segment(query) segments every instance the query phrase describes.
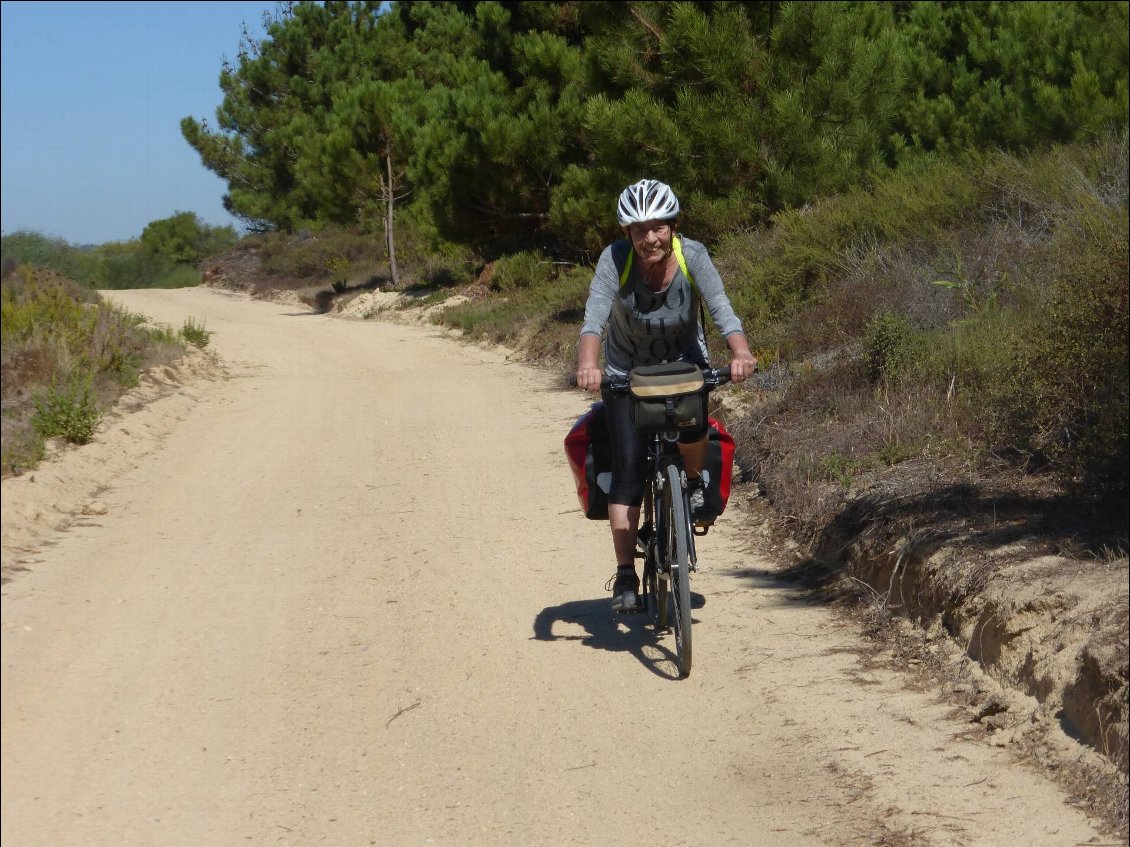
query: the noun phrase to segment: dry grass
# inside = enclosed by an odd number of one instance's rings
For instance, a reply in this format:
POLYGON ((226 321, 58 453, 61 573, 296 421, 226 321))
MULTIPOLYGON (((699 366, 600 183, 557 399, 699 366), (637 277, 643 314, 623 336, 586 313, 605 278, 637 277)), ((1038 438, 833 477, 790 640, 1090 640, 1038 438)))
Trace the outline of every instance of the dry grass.
POLYGON ((54 272, 25 265, 10 268, 0 283, 3 299, 3 341, 0 363, 2 374, 3 425, 0 435, 4 476, 34 467, 44 453, 44 439, 59 436, 79 442, 90 437, 100 415, 125 390, 135 385, 142 368, 173 361, 183 352, 182 339, 171 330, 143 326, 143 319, 100 301, 95 293, 54 272))

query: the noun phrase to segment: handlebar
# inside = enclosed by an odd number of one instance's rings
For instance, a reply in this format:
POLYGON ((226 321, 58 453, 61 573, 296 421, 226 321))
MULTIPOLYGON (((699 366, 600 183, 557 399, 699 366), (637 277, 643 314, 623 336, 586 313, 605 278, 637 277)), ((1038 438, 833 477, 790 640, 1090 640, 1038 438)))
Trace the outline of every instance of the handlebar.
MULTIPOLYGON (((727 366, 722 368, 709 368, 703 369, 704 384, 708 391, 730 382, 731 368, 727 366)), ((629 388, 629 376, 617 376, 613 377, 606 374, 602 376, 601 389, 607 389, 615 393, 626 393, 629 388)), ((573 381, 575 385, 575 375, 573 381)))
MULTIPOLYGON (((705 368, 702 372, 706 389, 711 390, 721 386, 731 381, 731 368, 728 366, 720 368, 705 368)), ((629 376, 611 376, 604 374, 601 380, 601 388, 610 390, 614 393, 626 393, 629 388, 629 376)), ((570 387, 577 387, 576 374, 571 374, 568 380, 570 387)))

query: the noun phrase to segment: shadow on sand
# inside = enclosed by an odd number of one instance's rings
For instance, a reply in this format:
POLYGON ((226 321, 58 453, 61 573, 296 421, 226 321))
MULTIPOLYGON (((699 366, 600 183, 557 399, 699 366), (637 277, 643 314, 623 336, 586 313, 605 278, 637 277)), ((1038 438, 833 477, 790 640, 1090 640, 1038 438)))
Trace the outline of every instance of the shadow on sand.
MULTIPOLYGON (((676 660, 674 635, 672 631, 656 632, 649 614, 620 614, 612 611, 609 596, 596 599, 572 601, 543 609, 535 618, 533 639, 544 641, 573 641, 590 648, 627 653, 635 657, 640 664, 659 677, 674 680, 680 679, 676 660)), ((705 597, 692 591, 692 609, 701 609, 705 604, 705 597)))

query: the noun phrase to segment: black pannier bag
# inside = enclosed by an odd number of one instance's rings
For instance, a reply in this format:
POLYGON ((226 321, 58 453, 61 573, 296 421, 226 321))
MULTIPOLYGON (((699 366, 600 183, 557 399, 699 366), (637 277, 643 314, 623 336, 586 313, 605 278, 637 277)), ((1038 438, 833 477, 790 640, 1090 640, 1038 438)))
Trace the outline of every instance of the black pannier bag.
POLYGON ((701 369, 692 363, 674 362, 638 367, 631 372, 629 390, 632 398, 631 415, 637 429, 644 434, 663 433, 673 427, 678 430, 703 430, 707 424, 705 383, 701 369))

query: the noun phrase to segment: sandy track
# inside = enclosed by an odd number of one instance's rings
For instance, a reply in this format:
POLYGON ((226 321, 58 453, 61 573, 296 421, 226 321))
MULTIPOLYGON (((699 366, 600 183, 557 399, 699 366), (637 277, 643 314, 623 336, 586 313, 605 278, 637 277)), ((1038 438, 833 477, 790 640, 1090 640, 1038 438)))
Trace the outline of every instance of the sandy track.
MULTIPOLYGON (((675 681, 668 640, 656 641, 640 621, 614 619, 603 584, 612 569, 606 529, 579 516, 560 445, 586 400, 550 389, 545 375, 423 328, 336 319, 205 289, 117 292, 116 299, 161 321, 205 320, 230 377, 212 382, 147 457, 122 468, 98 497, 106 509, 48 537, 3 592, 3 840, 5 845, 512 845, 589 845, 650 839, 661 845, 1073 845, 1096 838, 1096 830, 1049 784, 969 734, 968 716, 907 687, 903 675, 864 663, 857 637, 824 608, 807 604, 773 578, 773 565, 735 542, 733 511, 700 546, 693 675, 675 681)), ((16 504, 20 488, 5 487, 5 508, 16 504)))

